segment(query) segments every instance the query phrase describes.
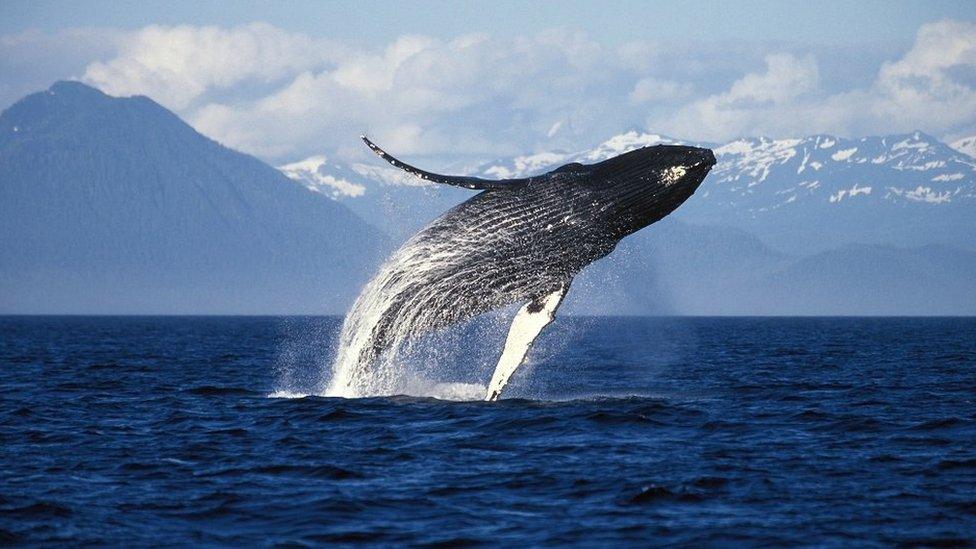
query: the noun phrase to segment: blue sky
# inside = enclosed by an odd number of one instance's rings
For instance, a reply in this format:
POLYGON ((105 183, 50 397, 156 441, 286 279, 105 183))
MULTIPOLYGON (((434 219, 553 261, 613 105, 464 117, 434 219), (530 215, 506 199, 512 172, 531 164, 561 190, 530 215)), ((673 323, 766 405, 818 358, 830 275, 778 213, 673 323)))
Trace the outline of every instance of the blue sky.
POLYGON ((276 162, 321 153, 343 156, 362 152, 348 137, 369 130, 391 148, 414 154, 480 156, 583 147, 632 126, 693 140, 722 141, 745 135, 785 136, 824 132, 850 136, 922 130, 949 140, 976 133, 976 2, 484 2, 321 3, 317 2, 29 2, 9 0, 0 3, 0 108, 60 78, 76 78, 116 95, 146 94, 172 109, 201 131, 225 143, 276 162))
POLYGON ((576 27, 611 44, 653 37, 675 40, 691 37, 712 40, 760 40, 856 44, 875 41, 907 46, 920 25, 946 18, 971 19, 976 15, 974 3, 968 0, 880 1, 712 1, 521 2, 507 1, 479 2, 442 2, 420 1, 383 2, 257 1, 244 2, 184 1, 99 1, 5 0, 0 6, 0 31, 7 34, 33 28, 51 31, 74 27, 112 27, 134 29, 152 23, 169 25, 184 24, 234 26, 260 20, 291 31, 362 41, 389 41, 404 33, 418 33, 447 38, 474 31, 503 35, 529 34, 548 27, 576 27))

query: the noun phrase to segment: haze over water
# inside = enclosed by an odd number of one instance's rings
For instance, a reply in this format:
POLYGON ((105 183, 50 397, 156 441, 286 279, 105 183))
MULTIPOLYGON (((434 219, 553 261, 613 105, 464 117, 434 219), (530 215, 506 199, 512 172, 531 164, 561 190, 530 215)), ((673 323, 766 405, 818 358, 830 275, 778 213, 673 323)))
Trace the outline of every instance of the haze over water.
MULTIPOLYGON (((976 538, 976 392, 976 320, 951 318, 773 318, 562 318, 543 336, 500 403, 462 402, 415 397, 360 399, 272 398, 285 363, 295 379, 316 379, 322 358, 307 347, 327 348, 339 330, 339 318, 7 317, 0 320, 0 542, 247 544, 359 542, 393 543, 704 543, 966 544, 976 538)), ((469 358, 453 380, 484 384, 479 360, 469 358)), ((435 375, 452 378, 448 362, 435 375)))

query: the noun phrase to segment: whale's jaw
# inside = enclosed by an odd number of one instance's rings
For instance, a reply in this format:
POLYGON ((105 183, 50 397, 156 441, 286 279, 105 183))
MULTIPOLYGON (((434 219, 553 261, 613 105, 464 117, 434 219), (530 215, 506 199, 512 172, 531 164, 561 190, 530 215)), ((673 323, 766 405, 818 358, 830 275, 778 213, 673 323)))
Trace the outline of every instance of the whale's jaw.
POLYGON ((694 194, 716 162, 711 150, 694 147, 676 146, 656 146, 632 151, 593 166, 593 184, 599 187, 606 217, 605 221, 615 238, 622 238, 652 224, 670 214, 694 194))

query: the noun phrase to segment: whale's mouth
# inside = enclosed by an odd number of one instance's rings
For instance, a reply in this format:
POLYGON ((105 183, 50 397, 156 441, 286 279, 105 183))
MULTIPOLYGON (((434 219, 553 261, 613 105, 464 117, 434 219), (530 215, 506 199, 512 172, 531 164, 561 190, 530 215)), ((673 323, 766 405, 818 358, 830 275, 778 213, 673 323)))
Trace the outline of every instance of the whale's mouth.
POLYGON ((707 156, 703 155, 701 159, 690 164, 686 165, 676 165, 668 167, 662 170, 660 178, 663 185, 667 187, 679 182, 693 185, 697 188, 709 171, 715 164, 715 159, 710 150, 704 149, 708 154, 707 156))
POLYGON ((704 151, 703 158, 703 164, 709 168, 715 165, 717 161, 713 151, 710 149, 700 149, 704 151))
POLYGON ((682 183, 687 183, 697 188, 704 178, 717 163, 716 159, 712 150, 703 148, 689 148, 690 152, 687 155, 688 159, 683 163, 667 168, 664 173, 666 178, 669 173, 679 172, 681 176, 682 183))
POLYGON ((682 165, 690 171, 695 168, 710 168, 717 163, 714 153, 711 149, 694 147, 682 147, 683 151, 682 157, 683 162, 676 159, 674 163, 682 165))
POLYGON ((711 170, 716 164, 716 160, 711 151, 706 149, 708 156, 697 163, 687 168, 687 174, 695 179, 695 187, 697 188, 711 170))

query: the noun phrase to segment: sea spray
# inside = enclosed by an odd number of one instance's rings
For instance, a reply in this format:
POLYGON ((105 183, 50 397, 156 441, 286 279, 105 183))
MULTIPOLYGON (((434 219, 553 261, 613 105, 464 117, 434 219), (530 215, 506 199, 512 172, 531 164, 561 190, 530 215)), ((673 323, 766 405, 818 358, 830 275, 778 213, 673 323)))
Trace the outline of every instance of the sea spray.
POLYGON ((338 317, 285 318, 279 322, 277 352, 273 366, 275 381, 272 392, 269 396, 288 398, 302 397, 320 393, 321 373, 323 369, 329 367, 337 347, 338 331, 341 321, 338 317))
MULTIPOLYGON (((437 396, 447 385, 435 383, 430 379, 443 374, 444 363, 456 361, 456 351, 465 346, 459 338, 465 333, 478 332, 478 340, 483 343, 495 340, 488 333, 503 334, 509 312, 503 310, 450 330, 443 330, 458 320, 458 301, 464 296, 458 295, 487 274, 464 268, 469 258, 448 241, 432 238, 423 231, 401 247, 379 270, 375 276, 365 287, 345 318, 331 370, 320 382, 319 394, 349 398, 397 394, 412 394, 420 396, 437 396), (419 381, 418 374, 428 381, 419 381)), ((480 345, 466 350, 474 370, 485 370, 494 358, 495 345, 480 345)), ((446 383, 461 383, 448 390, 449 394, 475 394, 474 383, 459 382, 455 379, 446 383)), ((502 295, 485 296, 486 309, 504 306, 502 295)))

